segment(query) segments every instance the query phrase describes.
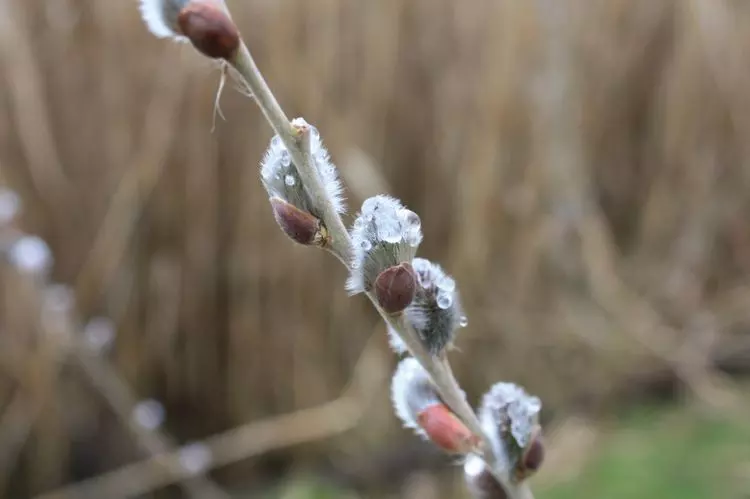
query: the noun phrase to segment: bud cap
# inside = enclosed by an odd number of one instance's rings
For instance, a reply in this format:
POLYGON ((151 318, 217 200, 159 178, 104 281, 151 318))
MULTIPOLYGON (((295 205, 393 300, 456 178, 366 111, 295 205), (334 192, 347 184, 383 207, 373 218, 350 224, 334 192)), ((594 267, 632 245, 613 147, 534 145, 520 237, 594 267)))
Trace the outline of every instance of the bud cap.
POLYGON ((194 47, 205 56, 215 59, 229 59, 233 57, 240 45, 240 36, 237 28, 229 15, 223 2, 208 0, 193 0, 180 11, 177 20, 181 33, 190 40, 194 47))
POLYGON ((414 297, 416 289, 416 277, 413 268, 408 262, 390 267, 382 271, 375 280, 374 287, 374 292, 380 306, 388 313, 393 314, 403 311, 412 301, 414 297))
POLYGON ((301 210, 279 198, 273 197, 269 200, 272 207, 274 217, 280 227, 285 234, 297 243, 305 245, 324 245, 326 241, 326 231, 320 220, 309 213, 301 210))

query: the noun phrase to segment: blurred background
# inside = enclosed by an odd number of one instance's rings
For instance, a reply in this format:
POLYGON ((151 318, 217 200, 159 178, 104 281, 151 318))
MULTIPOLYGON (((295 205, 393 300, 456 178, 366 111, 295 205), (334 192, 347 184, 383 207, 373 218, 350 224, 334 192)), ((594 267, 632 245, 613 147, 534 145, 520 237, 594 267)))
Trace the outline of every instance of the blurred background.
MULTIPOLYGON (((421 215, 426 237, 419 254, 442 263, 459 283, 469 320, 451 357, 456 374, 472 402, 498 380, 515 380, 542 398, 548 459, 531 484, 540 499, 586 498, 743 499, 750 498, 750 225, 750 3, 739 0, 411 0, 229 0, 229 6, 272 89, 289 116, 303 116, 318 127, 348 187, 350 207, 375 193, 390 192, 421 215)), ((363 297, 348 298, 344 289, 345 269, 329 255, 292 244, 277 228, 258 177, 258 163, 272 134, 254 103, 228 84, 214 113, 220 69, 187 46, 156 40, 142 25, 135 0, 0 0, 0 336, 0 496, 60 498, 465 498, 461 468, 401 427, 390 407, 388 385, 397 358, 388 349, 384 326, 363 297)))

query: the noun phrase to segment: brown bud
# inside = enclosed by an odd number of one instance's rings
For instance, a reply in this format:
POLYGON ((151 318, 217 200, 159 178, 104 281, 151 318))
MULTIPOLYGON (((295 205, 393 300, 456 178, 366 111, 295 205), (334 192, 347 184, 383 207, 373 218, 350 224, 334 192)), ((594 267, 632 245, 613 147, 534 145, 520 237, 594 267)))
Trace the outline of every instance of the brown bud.
POLYGON ((178 16, 178 24, 183 35, 187 37, 198 51, 208 57, 218 59, 229 59, 234 55, 240 45, 240 36, 236 26, 222 6, 211 0, 195 0, 188 3, 180 12, 178 16))
POLYGON ((453 454, 467 454, 476 450, 480 443, 480 439, 469 430, 464 423, 453 414, 448 407, 443 404, 434 404, 427 407, 417 415, 417 423, 433 443, 446 452, 453 454))
POLYGON ((314 245, 321 246, 325 244, 326 240, 326 231, 320 220, 309 213, 301 210, 289 203, 277 197, 274 197, 269 200, 271 204, 275 219, 285 234, 298 243, 305 245, 314 245))
POLYGON ((541 466, 544 460, 545 452, 542 435, 541 434, 541 428, 537 427, 534 432, 518 463, 516 473, 518 479, 524 479, 535 473, 541 466))
POLYGON ((390 267, 380 273, 377 277, 374 283, 374 292, 380 305, 387 313, 391 314, 403 311, 412 301, 414 297, 416 289, 416 275, 410 263, 405 262, 391 267, 390 267))

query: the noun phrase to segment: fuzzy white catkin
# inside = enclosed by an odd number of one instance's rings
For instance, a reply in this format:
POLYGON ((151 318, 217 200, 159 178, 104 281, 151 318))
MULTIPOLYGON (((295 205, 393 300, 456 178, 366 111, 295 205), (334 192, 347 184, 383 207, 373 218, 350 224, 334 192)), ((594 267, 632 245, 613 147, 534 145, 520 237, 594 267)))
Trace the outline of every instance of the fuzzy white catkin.
POLYGON ((406 427, 413 429, 416 433, 426 439, 429 439, 417 422, 418 415, 426 408, 441 402, 436 388, 429 375, 416 359, 409 357, 400 362, 393 377, 391 387, 391 396, 394 409, 396 414, 406 427))
POLYGON ((187 445, 182 448, 179 453, 179 463, 189 474, 197 474, 205 471, 210 466, 213 461, 213 455, 211 449, 206 445, 200 442, 196 442, 187 445))
POLYGON ((388 324, 388 330, 389 344, 396 354, 402 355, 408 353, 408 348, 396 331, 388 324))
POLYGON ((159 401, 152 399, 148 399, 139 402, 133 409, 132 416, 133 421, 144 429, 154 430, 160 427, 164 422, 166 414, 164 407, 159 401))
POLYGON ((521 387, 513 383, 499 382, 492 386, 490 390, 484 395, 479 412, 479 417, 482 427, 492 444, 494 453, 507 470, 516 464, 512 461, 518 458, 521 450, 525 448, 529 443, 538 420, 542 405, 538 397, 530 395, 521 387))
MULTIPOLYGON (((262 182, 268 193, 269 197, 277 197, 293 205, 299 209, 320 218, 323 210, 321 206, 315 206, 299 176, 290 154, 280 137, 276 134, 272 139, 261 163, 260 173, 262 182)), ((310 150, 316 170, 326 193, 327 200, 332 203, 337 213, 341 214, 347 211, 343 194, 343 187, 339 178, 337 169, 331 161, 330 156, 323 144, 318 130, 313 126, 308 124, 301 118, 296 118, 291 123, 299 126, 304 125, 310 127, 310 150)))
POLYGON ((172 38, 177 41, 184 41, 188 40, 184 36, 180 35, 177 21, 179 13, 191 0, 140 0, 140 11, 143 19, 150 32, 157 37, 162 38, 172 38))
POLYGON ((48 271, 52 264, 53 259, 51 251, 49 247, 44 240, 36 236, 24 236, 19 239, 10 247, 8 257, 11 263, 20 271, 25 273, 34 274, 42 273, 48 271))
POLYGON ((458 328, 466 326, 468 322, 461 306, 455 280, 444 272, 440 266, 426 259, 420 258, 413 258, 412 265, 417 276, 418 287, 415 298, 405 311, 405 317, 417 332, 427 348, 435 355, 453 342, 458 328))
POLYGON ((417 214, 407 209, 395 198, 385 195, 378 195, 365 200, 351 230, 353 253, 350 276, 347 282, 347 289, 351 295, 370 290, 375 280, 382 271, 390 267, 412 260, 422 239, 421 222, 417 214))

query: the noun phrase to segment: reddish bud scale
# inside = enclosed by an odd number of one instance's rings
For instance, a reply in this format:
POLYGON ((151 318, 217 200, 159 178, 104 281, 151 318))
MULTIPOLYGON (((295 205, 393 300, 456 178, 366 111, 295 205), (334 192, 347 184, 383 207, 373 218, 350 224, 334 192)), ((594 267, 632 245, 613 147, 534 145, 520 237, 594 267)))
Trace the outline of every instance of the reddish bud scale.
POLYGON ((376 279, 373 288, 379 304, 387 313, 392 314, 403 311, 413 301, 416 290, 416 275, 410 263, 405 262, 391 267, 390 267, 380 273, 376 279))
POLYGON ((301 210, 279 198, 274 197, 269 200, 272 207, 273 213, 278 224, 284 233, 297 243, 305 245, 323 245, 325 242, 325 231, 320 220, 309 213, 301 210))
POLYGON ((446 452, 454 454, 467 454, 476 450, 480 443, 479 437, 475 435, 443 404, 432 404, 417 415, 417 423, 434 444, 446 452))
POLYGON ((191 2, 181 10, 178 16, 178 24, 183 35, 187 37, 198 51, 208 57, 216 59, 229 59, 235 54, 240 45, 240 36, 236 26, 224 9, 211 0, 196 0, 191 2))

